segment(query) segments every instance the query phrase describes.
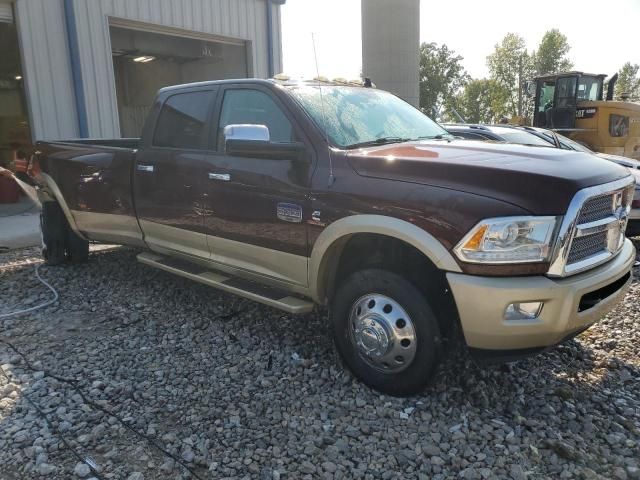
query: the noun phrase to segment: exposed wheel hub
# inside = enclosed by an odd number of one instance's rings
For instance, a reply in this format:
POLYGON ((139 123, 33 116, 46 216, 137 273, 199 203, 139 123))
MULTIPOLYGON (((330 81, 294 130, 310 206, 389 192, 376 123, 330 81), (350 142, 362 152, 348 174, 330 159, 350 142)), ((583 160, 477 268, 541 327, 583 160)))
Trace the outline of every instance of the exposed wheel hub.
POLYGON ((358 346, 364 353, 372 357, 380 357, 385 355, 388 351, 390 344, 389 336, 384 326, 384 320, 380 321, 374 316, 364 318, 356 319, 355 323, 356 327, 354 331, 354 335, 358 346))
POLYGON ((386 296, 379 294, 369 294, 360 298, 353 304, 350 315, 351 339, 357 351, 364 360, 375 368, 387 372, 396 372, 401 371, 408 367, 414 359, 416 350, 416 333, 412 322, 407 313, 398 302, 386 296))

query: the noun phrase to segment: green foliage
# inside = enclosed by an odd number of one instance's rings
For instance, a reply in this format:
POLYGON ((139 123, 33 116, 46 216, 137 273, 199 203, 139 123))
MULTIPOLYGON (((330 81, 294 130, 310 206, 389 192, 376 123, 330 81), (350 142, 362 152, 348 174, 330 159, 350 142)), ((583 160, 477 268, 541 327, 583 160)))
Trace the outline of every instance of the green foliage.
POLYGON ((455 107, 459 114, 469 123, 496 123, 499 119, 507 114, 507 105, 510 92, 494 79, 476 79, 470 81, 465 87, 463 92, 458 96, 455 103, 455 107))
POLYGON ((627 62, 618 72, 619 77, 615 87, 615 98, 619 98, 623 94, 628 94, 632 100, 636 100, 640 99, 640 77, 639 73, 640 69, 640 65, 627 62))
POLYGON ((567 57, 570 47, 567 37, 557 29, 553 29, 546 32, 541 41, 537 50, 532 53, 533 65, 536 75, 543 75, 569 71, 573 68, 573 64, 567 57))
POLYGON ((534 76, 534 67, 532 58, 527 51, 525 41, 522 37, 513 33, 508 33, 499 44, 496 44, 494 52, 486 58, 491 77, 508 94, 506 104, 508 115, 526 115, 531 103, 524 93, 524 83, 534 76))
MULTIPOLYGON (((511 117, 516 116, 529 117, 533 109, 533 98, 526 94, 525 89, 526 82, 539 75, 571 70, 573 66, 568 57, 570 46, 566 36, 555 28, 545 33, 536 51, 528 53, 524 39, 515 33, 509 33, 496 45, 493 53, 487 57, 487 63, 490 73, 490 78, 472 80, 462 65, 463 58, 445 45, 439 45, 435 43, 423 43, 420 48, 420 105, 427 114, 436 117, 441 116, 448 121, 459 121, 453 110, 458 112, 466 121, 476 123, 486 123, 495 122, 504 116, 511 117)), ((636 79, 635 87, 629 90, 638 93, 638 66, 628 65, 626 72, 627 78, 636 79)))
POLYGON ((470 78, 462 64, 463 57, 457 54, 445 45, 440 46, 435 43, 422 43, 420 47, 420 106, 429 116, 436 117, 452 102, 455 96, 467 82, 470 78))

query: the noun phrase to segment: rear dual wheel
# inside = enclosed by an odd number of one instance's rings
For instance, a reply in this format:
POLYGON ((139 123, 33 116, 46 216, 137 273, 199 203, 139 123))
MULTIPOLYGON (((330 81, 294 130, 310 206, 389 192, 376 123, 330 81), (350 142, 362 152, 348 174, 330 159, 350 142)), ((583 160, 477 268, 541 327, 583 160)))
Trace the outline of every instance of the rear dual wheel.
POLYGON ((331 305, 331 319, 335 343, 342 358, 358 378, 371 387, 385 393, 402 396, 417 393, 425 388, 433 374, 440 358, 441 346, 440 332, 436 318, 424 294, 402 276, 385 270, 369 269, 353 273, 339 285, 331 305))
POLYGON ((42 252, 46 265, 59 265, 66 261, 71 261, 75 263, 84 262, 88 260, 89 247, 89 243, 77 235, 70 227, 59 204, 55 202, 43 202, 40 218, 43 245, 42 252))

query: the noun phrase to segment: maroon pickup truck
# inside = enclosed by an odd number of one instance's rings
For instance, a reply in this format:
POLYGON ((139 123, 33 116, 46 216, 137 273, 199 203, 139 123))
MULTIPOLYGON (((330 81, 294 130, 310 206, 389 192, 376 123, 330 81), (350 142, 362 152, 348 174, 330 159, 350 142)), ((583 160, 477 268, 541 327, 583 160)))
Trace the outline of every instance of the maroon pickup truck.
POLYGON ((626 169, 580 152, 472 142, 456 139, 409 104, 384 91, 351 85, 270 80, 230 80, 185 85, 160 89, 140 139, 38 142, 44 257, 49 264, 88 259, 88 240, 141 247, 138 259, 145 264, 293 313, 309 312, 316 304, 328 306, 337 349, 353 372, 370 386, 392 394, 410 394, 424 387, 442 357, 444 342, 460 332, 471 352, 485 359, 508 359, 540 351, 578 334, 602 317, 622 298, 630 283, 636 250, 624 234, 635 182, 626 169))

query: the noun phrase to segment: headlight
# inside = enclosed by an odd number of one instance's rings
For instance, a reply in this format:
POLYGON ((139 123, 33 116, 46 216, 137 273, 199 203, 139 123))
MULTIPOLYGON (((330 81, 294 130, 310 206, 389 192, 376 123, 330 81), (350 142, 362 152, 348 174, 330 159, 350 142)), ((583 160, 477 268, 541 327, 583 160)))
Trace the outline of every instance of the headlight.
POLYGON ((558 217, 503 217, 484 220, 476 225, 461 241, 455 248, 455 252, 459 259, 465 262, 494 264, 515 263, 540 262, 548 260, 551 255, 554 232, 558 217))

